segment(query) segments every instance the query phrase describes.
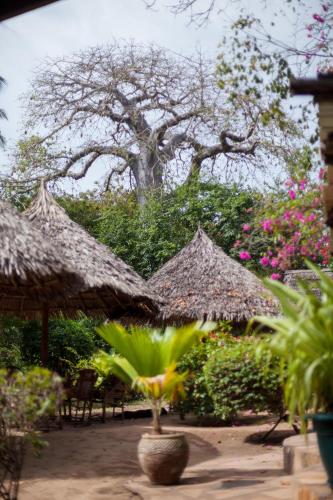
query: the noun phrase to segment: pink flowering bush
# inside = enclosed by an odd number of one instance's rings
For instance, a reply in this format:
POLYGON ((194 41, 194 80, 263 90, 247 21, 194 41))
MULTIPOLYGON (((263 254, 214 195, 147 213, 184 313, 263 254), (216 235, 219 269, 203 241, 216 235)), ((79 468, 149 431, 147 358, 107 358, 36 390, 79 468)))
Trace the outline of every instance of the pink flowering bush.
POLYGON ((247 251, 241 251, 239 254, 240 259, 243 260, 250 260, 251 258, 251 256, 249 252, 247 251))
POLYGON ((293 173, 278 193, 272 193, 265 198, 262 208, 254 216, 249 231, 242 232, 233 250, 233 254, 239 257, 250 268, 277 280, 282 279, 285 270, 304 268, 304 258, 326 267, 330 262, 328 243, 329 239, 328 232, 324 219, 322 197, 322 185, 324 172, 321 168, 316 179, 311 171, 311 160, 310 153, 306 151, 297 160, 297 164, 292 168, 293 173))
POLYGON ((333 0, 330 0, 318 6, 318 10, 312 14, 312 19, 310 19, 310 23, 306 26, 308 42, 304 55, 307 63, 310 63, 319 58, 320 64, 317 70, 322 71, 332 70, 332 24, 333 4, 333 0))

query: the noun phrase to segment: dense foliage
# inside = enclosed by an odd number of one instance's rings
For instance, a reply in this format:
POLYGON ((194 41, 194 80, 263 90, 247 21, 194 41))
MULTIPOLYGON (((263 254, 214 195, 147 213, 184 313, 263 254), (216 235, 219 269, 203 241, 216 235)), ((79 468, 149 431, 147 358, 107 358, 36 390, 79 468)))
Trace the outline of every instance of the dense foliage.
POLYGON ((266 340, 256 340, 251 337, 235 337, 230 334, 231 329, 229 324, 220 324, 219 329, 212 333, 186 355, 182 359, 180 366, 182 370, 188 370, 190 375, 185 384, 187 395, 186 399, 178 403, 176 410, 181 414, 192 413, 200 418, 208 415, 212 415, 224 421, 232 421, 240 411, 250 410, 254 412, 268 411, 278 415, 283 411, 282 394, 279 376, 279 367, 277 361, 271 362, 257 361, 256 352, 257 345, 266 345, 266 340))
MULTIPOLYGON (((99 324, 99 321, 83 316, 77 320, 68 320, 64 318, 51 319, 49 322, 49 348, 48 367, 64 375, 80 362, 89 358, 101 348, 105 348, 106 345, 95 332, 94 328, 99 324)), ((0 326, 0 368, 11 366, 18 368, 40 364, 40 354, 41 324, 37 321, 22 321, 15 319, 10 319, 2 318, 0 326)))
POLYGON ((189 376, 185 384, 187 396, 183 401, 179 401, 175 409, 182 415, 189 413, 193 413, 200 418, 214 413, 214 403, 207 389, 204 371, 204 368, 207 362, 214 353, 226 347, 229 343, 233 342, 232 336, 230 335, 231 327, 227 322, 220 322, 217 331, 209 334, 201 343, 191 349, 182 359, 180 363, 180 369, 189 371, 189 376))
POLYGON ((39 450, 44 443, 36 429, 36 425, 42 417, 55 415, 57 407, 61 403, 62 393, 60 381, 58 376, 45 369, 35 368, 24 373, 20 372, 9 373, 5 370, 0 370, 0 462, 0 497, 8 500, 17 498, 20 475, 27 443, 31 444, 35 450, 39 450))
POLYGON ((144 208, 140 208, 133 194, 120 193, 111 195, 102 205, 99 229, 99 238, 105 243, 119 256, 134 267, 137 272, 146 278, 152 275, 157 269, 186 245, 193 237, 199 225, 228 253, 235 241, 243 224, 247 223, 251 217, 250 212, 255 205, 259 203, 260 197, 255 191, 246 190, 236 185, 231 186, 215 183, 194 183, 178 188, 170 193, 156 193, 149 198, 144 208))
POLYGON ((264 361, 258 362, 256 355, 256 350, 258 342, 248 338, 238 339, 233 343, 215 352, 208 361, 204 369, 205 380, 208 392, 212 399, 214 408, 214 415, 225 421, 230 421, 241 411, 250 410, 254 412, 266 411, 279 415, 283 413, 282 390, 280 385, 279 366, 277 361, 271 360, 269 367, 264 361))

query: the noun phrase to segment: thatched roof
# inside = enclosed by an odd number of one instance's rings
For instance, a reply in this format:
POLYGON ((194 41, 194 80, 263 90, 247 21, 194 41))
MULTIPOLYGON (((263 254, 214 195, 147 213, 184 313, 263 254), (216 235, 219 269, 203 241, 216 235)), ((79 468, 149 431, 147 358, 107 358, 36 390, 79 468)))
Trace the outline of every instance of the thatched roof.
POLYGON ((248 320, 254 315, 276 313, 277 309, 276 303, 256 276, 237 262, 225 254, 222 249, 212 242, 203 230, 199 228, 193 240, 151 277, 148 283, 160 295, 167 300, 167 304, 162 310, 162 320, 171 323, 176 323, 194 320, 230 320, 238 323, 248 320))
POLYGON ((81 310, 88 314, 97 315, 105 315, 110 318, 116 317, 124 312, 150 314, 158 312, 159 299, 155 293, 151 291, 145 281, 130 267, 112 253, 108 247, 100 243, 90 235, 79 225, 70 219, 63 208, 53 198, 42 183, 38 194, 24 214, 34 225, 42 231, 47 239, 59 243, 66 258, 83 280, 86 290, 68 300, 62 309, 68 315, 75 314, 76 310, 81 310))
MULTIPOLYGON (((313 292, 319 297, 320 293, 318 286, 318 277, 316 273, 311 270, 307 269, 308 270, 296 270, 286 271, 284 277, 284 283, 292 288, 296 290, 300 290, 298 286, 298 283, 300 280, 306 282, 307 285, 309 285, 313 292)), ((331 269, 322 269, 320 270, 326 273, 329 277, 333 279, 333 273, 331 269)))
POLYGON ((49 300, 65 300, 67 293, 75 293, 75 287, 82 286, 82 281, 68 265, 60 249, 46 241, 41 232, 36 229, 22 216, 17 213, 15 209, 5 202, 0 200, 0 313, 11 313, 23 316, 30 316, 42 309, 44 303, 49 300))

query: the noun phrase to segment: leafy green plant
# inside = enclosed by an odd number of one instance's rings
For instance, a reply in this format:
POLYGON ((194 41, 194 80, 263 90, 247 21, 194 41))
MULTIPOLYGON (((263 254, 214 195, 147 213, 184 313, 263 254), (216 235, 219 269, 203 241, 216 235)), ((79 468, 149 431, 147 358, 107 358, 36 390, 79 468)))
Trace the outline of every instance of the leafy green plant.
POLYGON ((182 415, 192 413, 201 419, 202 418, 214 413, 214 406, 213 401, 208 391, 204 371, 204 367, 207 362, 215 353, 231 343, 236 342, 231 333, 232 328, 229 322, 219 322, 215 331, 211 332, 198 343, 191 348, 188 353, 183 356, 179 364, 180 371, 188 371, 189 375, 185 382, 186 398, 177 402, 174 409, 182 415))
POLYGON ((62 397, 61 382, 60 378, 46 369, 34 368, 24 373, 20 372, 10 373, 5 370, 0 370, 0 497, 9 500, 13 500, 17 498, 19 482, 26 446, 28 442, 32 445, 34 450, 38 451, 45 444, 36 430, 36 424, 40 418, 49 415, 54 415, 62 397))
MULTIPOLYGON (((77 320, 66 319, 62 317, 51 319, 49 323, 49 345, 48 368, 56 371, 63 376, 71 375, 76 366, 81 360, 89 358, 101 348, 106 348, 106 345, 98 335, 96 335, 95 328, 98 324, 98 320, 83 315, 77 320)), ((40 350, 41 324, 37 321, 21 321, 16 327, 22 334, 18 344, 21 351, 22 363, 29 366, 40 364, 40 350)))
POLYGON ((96 329, 105 341, 115 348, 117 354, 109 355, 109 359, 104 355, 102 363, 109 362, 110 370, 119 378, 141 392, 150 400, 153 416, 153 431, 157 434, 162 433, 160 418, 160 408, 163 400, 172 401, 178 397, 184 395, 183 385, 188 373, 177 371, 177 365, 182 356, 195 344, 199 341, 201 337, 216 326, 212 323, 205 323, 197 322, 180 328, 168 327, 164 332, 147 328, 134 328, 128 331, 118 323, 111 323, 101 326, 96 329))
POLYGON ((231 421, 240 411, 251 410, 255 412, 267 411, 277 414, 283 413, 282 391, 279 379, 279 365, 277 359, 262 360, 258 362, 256 354, 257 345, 266 344, 266 340, 259 340, 247 337, 236 339, 215 352, 209 359, 204 368, 204 374, 206 386, 213 403, 213 414, 225 421, 231 421))
POLYGON ((23 364, 23 358, 21 350, 22 340, 22 333, 19 328, 20 321, 10 318, 4 317, 0 319, 0 368, 4 368, 11 367, 21 368, 23 364))
POLYGON ((118 192, 105 197, 100 213, 98 234, 101 241, 110 246, 117 255, 133 266, 136 271, 145 278, 150 277, 158 268, 179 251, 192 239, 199 223, 209 236, 228 253, 241 231, 242 225, 251 221, 252 214, 246 211, 259 203, 260 196, 257 192, 245 189, 235 185, 227 185, 215 183, 193 182, 176 188, 171 192, 156 191, 147 197, 144 209, 136 201, 134 193, 118 192))
POLYGON ((270 280, 265 280, 266 285, 278 299, 281 305, 283 316, 274 318, 259 316, 253 318, 252 322, 258 322, 276 332, 267 345, 259 350, 259 356, 267 355, 278 356, 281 361, 281 374, 283 378, 285 402, 290 414, 291 420, 297 413, 304 420, 306 412, 310 409, 316 411, 333 412, 333 281, 327 275, 314 265, 308 262, 308 267, 318 275, 318 287, 320 295, 316 295, 305 283, 299 282, 301 292, 296 291, 278 282, 270 280))

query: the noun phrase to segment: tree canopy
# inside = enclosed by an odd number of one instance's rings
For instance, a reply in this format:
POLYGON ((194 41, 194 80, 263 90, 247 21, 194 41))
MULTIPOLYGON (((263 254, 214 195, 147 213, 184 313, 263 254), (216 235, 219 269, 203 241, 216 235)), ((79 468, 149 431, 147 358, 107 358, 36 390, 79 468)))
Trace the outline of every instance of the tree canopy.
POLYGON ((204 173, 214 173, 225 178, 238 172, 245 176, 256 168, 263 174, 273 165, 284 161, 294 146, 293 139, 299 132, 286 112, 276 105, 276 94, 280 94, 288 76, 288 67, 279 63, 278 74, 266 72, 265 78, 274 85, 264 87, 262 95, 255 98, 233 80, 232 88, 224 82, 226 74, 241 71, 237 78, 241 84, 246 74, 252 71, 254 58, 247 58, 232 67, 220 58, 218 78, 216 74, 216 63, 204 59, 201 54, 190 58, 179 56, 155 46, 141 46, 130 43, 116 44, 106 47, 94 47, 68 57, 47 60, 36 72, 31 91, 26 97, 25 103, 27 140, 21 142, 11 177, 30 186, 40 178, 53 179, 67 177, 77 180, 83 178, 92 167, 101 170, 106 191, 110 188, 115 175, 127 176, 125 183, 135 187, 141 206, 148 191, 176 182, 188 182, 204 173))

